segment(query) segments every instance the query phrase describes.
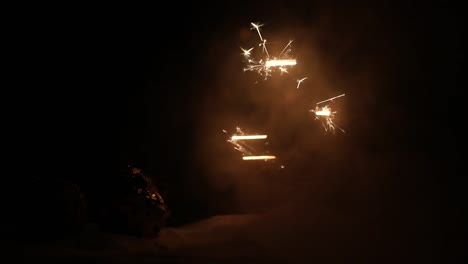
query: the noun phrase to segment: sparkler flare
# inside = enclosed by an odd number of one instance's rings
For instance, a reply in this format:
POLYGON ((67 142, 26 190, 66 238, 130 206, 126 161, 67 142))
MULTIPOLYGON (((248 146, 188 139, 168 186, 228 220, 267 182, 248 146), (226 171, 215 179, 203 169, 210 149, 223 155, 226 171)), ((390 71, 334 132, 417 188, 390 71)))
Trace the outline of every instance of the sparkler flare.
POLYGON ((323 107, 319 107, 319 104, 326 102, 332 101, 345 95, 346 94, 342 94, 316 103, 316 105, 315 109, 310 110, 309 112, 313 112, 315 114, 315 118, 322 121, 322 124, 326 132, 330 132, 335 133, 336 128, 337 128, 345 134, 345 130, 344 130, 335 124, 333 120, 337 111, 332 111, 332 110, 327 104, 323 107))
POLYGON ((259 47, 260 46, 262 47, 262 51, 263 57, 259 59, 255 59, 251 57, 254 48, 247 49, 241 48, 244 59, 247 65, 244 69, 244 71, 254 71, 258 73, 262 76, 264 76, 265 81, 270 76, 275 69, 279 70, 281 74, 282 73, 288 73, 288 68, 297 65, 296 59, 290 57, 292 40, 289 41, 279 54, 279 55, 274 57, 270 57, 270 54, 267 48, 267 40, 261 35, 260 28, 264 25, 257 23, 251 22, 251 30, 256 30, 260 39, 259 47))
POLYGON ((251 50, 252 52, 253 48, 251 48, 247 50, 242 48, 240 49, 244 52, 242 53, 246 58, 250 57, 251 53, 251 50))

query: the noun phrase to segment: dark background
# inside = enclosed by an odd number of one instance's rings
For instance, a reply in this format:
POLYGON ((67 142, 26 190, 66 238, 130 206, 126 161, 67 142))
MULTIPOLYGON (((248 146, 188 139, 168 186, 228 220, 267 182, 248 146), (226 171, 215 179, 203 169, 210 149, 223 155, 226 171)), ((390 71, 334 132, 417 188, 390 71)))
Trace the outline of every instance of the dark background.
MULTIPOLYGON (((208 144, 230 145, 209 138, 218 137, 222 128, 233 132, 235 125, 242 124, 272 134, 277 133, 275 144, 280 147, 298 150, 297 145, 304 145, 300 161, 292 157, 308 171, 317 165, 308 162, 306 155, 325 150, 326 146, 314 148, 315 141, 307 145, 306 134, 327 141, 333 136, 322 136, 320 124, 304 114, 315 102, 342 93, 347 93, 341 121, 348 134, 336 136, 366 154, 387 153, 385 159, 409 161, 416 155, 426 167, 427 173, 413 173, 409 176, 399 176, 407 183, 400 183, 418 194, 420 184, 442 189, 446 180, 457 174, 460 140, 457 136, 463 122, 460 114, 461 84, 461 67, 465 57, 461 42, 462 16, 456 6, 411 2, 376 5, 361 3, 342 5, 321 1, 305 3, 293 1, 289 3, 194 3, 183 8, 168 6, 160 11, 170 14, 166 16, 132 13, 128 18, 116 16, 102 31, 111 31, 109 47, 102 47, 104 55, 112 51, 110 61, 104 60, 104 68, 117 68, 116 74, 110 73, 110 83, 117 83, 117 87, 102 86, 109 90, 107 103, 116 99, 113 89, 123 100, 117 107, 122 113, 109 109, 111 120, 119 123, 119 129, 108 133, 120 133, 118 145, 121 164, 133 160, 145 170, 165 181, 178 198, 173 207, 190 208, 199 212, 209 208, 214 191, 210 179, 199 175, 208 173, 207 165, 199 162, 200 150, 208 144), (262 31, 265 38, 286 43, 292 37, 298 58, 305 66, 301 68, 302 76, 310 76, 299 91, 294 90, 295 83, 274 79, 268 84, 253 86, 253 76, 243 73, 239 46, 256 44, 257 36, 253 33, 243 40, 241 32, 248 31, 250 22, 260 22, 265 24, 262 31), (283 98, 292 98, 289 105, 285 105, 283 98), (266 108, 277 115, 265 114, 266 108), (285 39, 274 38, 276 32, 285 39), (321 64, 313 64, 316 57, 321 64)), ((403 168, 411 165, 395 162, 403 168)), ((182 218, 191 218, 192 211, 182 218)))
POLYGON ((68 175, 91 193, 102 193, 113 186, 113 178, 131 161, 156 178, 168 195, 167 201, 173 212, 172 225, 182 225, 215 214, 255 211, 281 192, 288 200, 291 193, 317 201, 324 199, 335 204, 347 200, 346 210, 364 202, 368 208, 379 209, 379 222, 385 232, 392 233, 394 226, 405 226, 399 234, 417 232, 416 239, 431 237, 432 245, 443 246, 459 234, 458 225, 461 221, 461 158, 463 125, 462 66, 465 60, 465 50, 461 40, 464 19, 460 8, 449 4, 405 1, 382 4, 357 3, 339 4, 329 1, 273 1, 266 3, 196 3, 169 2, 149 8, 110 7, 52 19, 38 36, 47 46, 55 74, 42 77, 44 87, 53 82, 50 93, 41 93, 42 98, 49 96, 51 109, 42 115, 41 127, 53 127, 49 137, 59 144, 46 145, 48 161, 37 165, 68 175), (259 37, 249 29, 251 21, 265 24, 262 32, 267 39, 287 43, 290 37, 295 40, 293 49, 298 59, 299 75, 308 77, 299 90, 286 78, 276 77, 255 85, 255 73, 244 73, 239 47, 255 46, 259 37), (280 157, 274 165, 247 164, 237 161, 240 157, 225 140, 222 130, 234 131, 236 125, 269 135, 271 148, 280 157), (324 134, 321 126, 308 112, 316 102, 346 92, 340 100, 338 120, 347 133, 324 134), (281 163, 286 166, 279 174, 277 169, 281 163))

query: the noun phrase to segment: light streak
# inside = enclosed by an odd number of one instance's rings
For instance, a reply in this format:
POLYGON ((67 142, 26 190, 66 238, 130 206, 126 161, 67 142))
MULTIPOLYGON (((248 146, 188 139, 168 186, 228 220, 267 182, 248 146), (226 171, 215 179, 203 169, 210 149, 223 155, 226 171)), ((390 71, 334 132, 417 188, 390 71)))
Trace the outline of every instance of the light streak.
POLYGON ((307 77, 303 77, 305 78, 299 79, 297 81, 297 88, 298 90, 300 85, 305 79, 306 81, 307 77))
POLYGON ((263 39, 259 29, 259 28, 264 25, 259 24, 256 24, 252 22, 251 21, 251 25, 254 27, 251 29, 256 29, 257 32, 259 36, 260 40, 264 41, 263 40, 263 39))
POLYGON ((262 51, 266 53, 268 59, 269 55, 268 51, 266 47, 266 39, 263 39, 262 34, 261 36, 260 30, 259 28, 264 25, 258 24, 254 24, 256 23, 251 22, 251 25, 254 27, 251 29, 256 29, 257 32, 262 43, 259 44, 259 46, 262 46, 262 51))
POLYGON ((276 159, 276 156, 268 155, 261 155, 259 156, 243 156, 243 160, 267 160, 276 159))
POLYGON ((248 140, 263 139, 267 138, 267 135, 235 135, 231 137, 231 140, 248 140))
POLYGON ((283 49, 279 55, 280 58, 285 52, 286 50, 287 52, 287 48, 290 47, 290 46, 293 41, 294 40, 290 40, 288 43, 283 49))
POLYGON ((269 67, 284 66, 292 66, 297 64, 295 59, 289 59, 287 60, 269 60, 265 62, 265 67, 269 67))
POLYGON ((344 94, 342 94, 337 96, 321 101, 315 104, 317 104, 317 105, 325 102, 334 100, 335 99, 346 95, 344 94))

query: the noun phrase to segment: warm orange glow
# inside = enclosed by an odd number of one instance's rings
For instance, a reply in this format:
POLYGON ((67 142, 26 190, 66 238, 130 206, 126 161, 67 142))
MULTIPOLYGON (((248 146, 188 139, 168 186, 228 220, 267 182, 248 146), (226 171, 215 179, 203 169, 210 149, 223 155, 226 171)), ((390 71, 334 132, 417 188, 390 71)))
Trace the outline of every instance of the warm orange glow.
POLYGON ((262 156, 245 156, 244 155, 243 160, 267 160, 276 159, 276 157, 274 156, 264 155, 260 155, 262 156))

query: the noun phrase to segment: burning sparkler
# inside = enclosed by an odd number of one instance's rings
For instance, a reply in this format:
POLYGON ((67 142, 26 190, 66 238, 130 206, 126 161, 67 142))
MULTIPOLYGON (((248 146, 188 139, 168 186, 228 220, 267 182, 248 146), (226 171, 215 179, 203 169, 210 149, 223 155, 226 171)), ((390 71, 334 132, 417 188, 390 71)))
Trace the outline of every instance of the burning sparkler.
POLYGON ((319 107, 319 103, 320 104, 327 102, 332 101, 345 95, 346 94, 342 94, 316 103, 316 108, 309 111, 314 113, 316 118, 317 119, 322 121, 322 124, 326 132, 330 132, 335 133, 335 129, 337 128, 343 132, 344 133, 346 132, 341 128, 335 124, 333 120, 337 111, 332 111, 332 110, 327 104, 323 107, 319 107))
POLYGON ((257 156, 245 156, 244 155, 243 160, 267 160, 276 159, 276 157, 271 155, 261 155, 257 156))
MULTIPOLYGON (((244 155, 253 155, 254 150, 247 144, 241 140, 245 139, 250 137, 244 135, 244 133, 241 129, 240 127, 236 127, 236 133, 232 136, 226 141, 234 145, 234 149, 240 152, 244 155)), ((224 133, 227 133, 227 130, 223 130, 224 133)))
MULTIPOLYGON (((242 153, 243 157, 243 160, 266 160, 275 159, 275 156, 267 155, 257 155, 254 153, 258 152, 251 146, 244 141, 249 141, 262 139, 266 139, 268 135, 247 135, 242 131, 240 127, 236 127, 236 133, 230 137, 231 138, 226 141, 234 145, 234 149, 242 153)), ((227 133, 226 130, 223 130, 224 133, 227 133)))
POLYGON ((257 31, 259 37, 261 42, 259 44, 262 48, 262 53, 264 56, 260 59, 254 59, 251 57, 253 48, 247 49, 241 48, 245 60, 247 64, 243 71, 257 71, 260 75, 265 77, 265 80, 270 76, 274 69, 278 69, 282 73, 288 73, 288 68, 297 64, 296 59, 291 58, 290 54, 291 50, 291 44, 294 40, 290 40, 288 43, 279 54, 278 56, 271 57, 266 45, 268 41, 261 35, 260 28, 264 25, 256 23, 251 23, 251 29, 257 31))
POLYGON ((267 135, 235 135, 231 137, 231 140, 247 140, 262 139, 266 139, 267 137, 267 135))

